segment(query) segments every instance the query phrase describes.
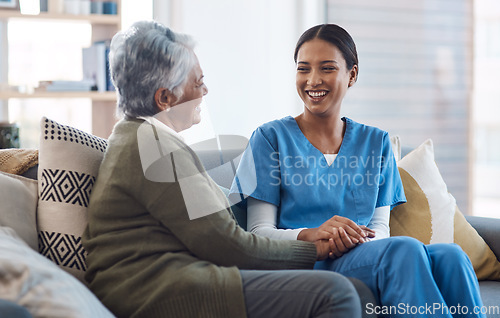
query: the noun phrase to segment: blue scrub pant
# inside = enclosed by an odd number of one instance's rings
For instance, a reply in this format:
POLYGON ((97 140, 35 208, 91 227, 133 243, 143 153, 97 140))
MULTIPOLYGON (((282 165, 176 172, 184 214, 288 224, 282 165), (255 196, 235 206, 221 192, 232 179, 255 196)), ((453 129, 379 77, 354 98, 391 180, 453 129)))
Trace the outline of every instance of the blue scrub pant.
POLYGON ((426 245, 415 239, 408 237, 393 237, 385 239, 377 240, 361 244, 339 258, 332 260, 327 260, 316 263, 315 269, 329 270, 360 279, 371 289, 379 304, 367 304, 365 309, 367 313, 376 313, 384 317, 441 317, 445 318, 458 317, 487 317, 481 313, 482 302, 479 292, 479 285, 471 263, 468 257, 457 244, 434 244, 426 245))

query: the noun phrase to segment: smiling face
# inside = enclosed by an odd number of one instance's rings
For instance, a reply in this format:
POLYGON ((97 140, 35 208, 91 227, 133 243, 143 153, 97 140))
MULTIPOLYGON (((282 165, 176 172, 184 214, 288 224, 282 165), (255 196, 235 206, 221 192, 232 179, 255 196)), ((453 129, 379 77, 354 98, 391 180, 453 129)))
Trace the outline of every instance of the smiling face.
POLYGON ((172 92, 164 88, 158 89, 155 95, 155 101, 157 106, 160 111, 154 117, 168 126, 178 132, 189 128, 193 125, 198 124, 201 120, 201 110, 200 106, 203 100, 203 96, 207 94, 208 90, 203 80, 203 73, 198 61, 196 59, 196 63, 188 75, 180 97, 175 96, 172 92))
POLYGON ((296 87, 299 95, 304 103, 305 111, 315 115, 326 116, 339 113, 342 101, 348 88, 354 84, 357 72, 357 67, 355 64, 352 69, 347 69, 346 62, 340 50, 334 45, 320 39, 313 39, 304 43, 300 48, 298 52, 297 59, 296 87))
POLYGON ((176 120, 183 122, 185 129, 190 127, 195 124, 198 124, 201 120, 200 112, 201 112, 200 106, 202 99, 208 92, 208 90, 203 80, 203 73, 198 61, 188 76, 182 95, 172 106, 171 115, 176 114, 180 117, 176 120))

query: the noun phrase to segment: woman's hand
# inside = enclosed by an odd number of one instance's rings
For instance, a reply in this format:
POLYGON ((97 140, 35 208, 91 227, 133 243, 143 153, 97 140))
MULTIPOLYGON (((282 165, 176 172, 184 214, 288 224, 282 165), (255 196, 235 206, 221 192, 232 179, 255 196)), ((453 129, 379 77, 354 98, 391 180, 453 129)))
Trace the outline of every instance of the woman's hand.
POLYGON ((339 216, 334 216, 319 227, 320 228, 305 229, 300 232, 296 239, 313 242, 330 240, 330 250, 329 257, 333 258, 340 257, 351 249, 355 247, 360 243, 364 243, 367 239, 375 236, 375 232, 365 226, 359 226, 354 222, 347 218, 339 216))
MULTIPOLYGON (((336 215, 322 224, 321 226, 317 228, 305 229, 300 232, 297 239, 307 241, 313 242, 317 240, 324 239, 335 238, 336 235, 339 228, 342 228, 350 238, 352 243, 356 244, 365 242, 365 238, 368 237, 374 236, 374 231, 371 230, 364 226, 359 226, 354 222, 347 218, 336 215)), ((347 241, 344 243, 349 244, 349 242, 347 241)))
POLYGON ((374 230, 367 227, 363 225, 361 226, 360 226, 365 232, 368 238, 374 238, 376 236, 376 232, 374 230))
POLYGON ((333 228, 333 235, 331 239, 332 241, 330 248, 330 252, 329 257, 332 258, 336 258, 340 257, 351 249, 357 246, 359 242, 357 242, 351 237, 347 233, 342 227, 337 228, 333 228))
POLYGON ((319 228, 323 231, 325 231, 333 233, 332 228, 341 228, 350 236, 354 243, 364 243, 367 236, 368 236, 364 229, 353 221, 348 218, 336 215, 331 218, 322 224, 319 228))
POLYGON ((330 240, 318 240, 314 242, 317 252, 317 259, 318 261, 323 260, 325 259, 331 255, 331 250, 333 246, 333 239, 328 239, 330 240))
POLYGON ((353 240, 346 232, 342 227, 339 228, 332 228, 332 233, 326 232, 322 232, 318 229, 305 229, 299 233, 298 239, 301 239, 301 235, 309 233, 311 237, 317 237, 317 235, 325 235, 324 238, 312 241, 316 244, 318 252, 318 261, 320 256, 324 258, 328 257, 332 258, 336 258, 340 257, 351 249, 357 246, 357 241, 353 241, 353 240), (323 250, 320 251, 319 248, 325 248, 325 243, 328 242, 328 249, 326 257, 323 250))
POLYGON ((341 228, 334 228, 333 231, 334 233, 332 238, 326 239, 322 239, 314 241, 317 251, 318 260, 322 260, 328 257, 332 258, 332 259, 340 257, 351 249, 357 246, 357 244, 352 242, 352 239, 348 235, 344 229, 340 227, 341 228))

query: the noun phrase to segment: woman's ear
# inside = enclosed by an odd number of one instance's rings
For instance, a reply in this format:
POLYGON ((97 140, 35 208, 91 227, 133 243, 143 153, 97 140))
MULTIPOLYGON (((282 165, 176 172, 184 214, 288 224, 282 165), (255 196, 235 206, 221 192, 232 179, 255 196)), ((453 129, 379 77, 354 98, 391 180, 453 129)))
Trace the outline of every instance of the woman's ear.
POLYGON ((358 69, 357 65, 354 65, 350 71, 350 78, 348 86, 349 87, 353 86, 356 81, 357 81, 357 77, 358 69))
POLYGON ((169 109, 174 106, 177 99, 175 95, 167 89, 165 88, 159 88, 156 92, 154 97, 155 103, 159 111, 164 111, 169 109))

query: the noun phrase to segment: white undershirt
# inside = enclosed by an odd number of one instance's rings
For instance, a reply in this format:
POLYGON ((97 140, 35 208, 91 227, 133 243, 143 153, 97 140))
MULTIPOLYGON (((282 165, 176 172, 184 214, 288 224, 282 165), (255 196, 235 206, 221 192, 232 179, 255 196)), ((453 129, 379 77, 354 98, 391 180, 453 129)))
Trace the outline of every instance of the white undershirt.
POLYGON ((337 154, 323 154, 329 166, 331 166, 337 156, 337 154))
MULTIPOLYGON (((277 216, 278 208, 273 204, 250 197, 247 197, 247 229, 252 233, 275 239, 286 240, 296 240, 299 233, 306 228, 292 229, 277 229, 277 216)), ((390 235, 389 222, 390 210, 390 206, 385 206, 381 207, 375 208, 373 216, 367 227, 375 231, 376 236, 370 240, 376 240, 389 237, 390 235)))

